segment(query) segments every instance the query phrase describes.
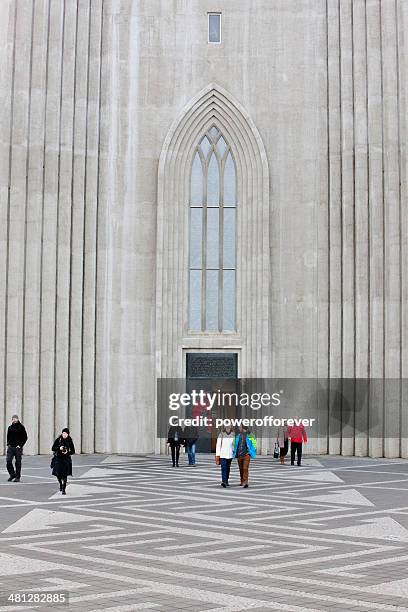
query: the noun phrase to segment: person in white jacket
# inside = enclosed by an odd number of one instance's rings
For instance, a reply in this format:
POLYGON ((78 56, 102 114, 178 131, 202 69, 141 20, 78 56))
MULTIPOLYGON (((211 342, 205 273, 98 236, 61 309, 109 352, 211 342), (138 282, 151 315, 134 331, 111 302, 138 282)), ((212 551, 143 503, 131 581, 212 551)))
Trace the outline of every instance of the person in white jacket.
POLYGON ((230 469, 234 451, 234 443, 235 435, 231 427, 225 427, 221 432, 217 438, 216 453, 217 463, 220 463, 221 467, 221 472, 222 480, 221 485, 224 489, 229 486, 228 480, 229 480, 230 469))

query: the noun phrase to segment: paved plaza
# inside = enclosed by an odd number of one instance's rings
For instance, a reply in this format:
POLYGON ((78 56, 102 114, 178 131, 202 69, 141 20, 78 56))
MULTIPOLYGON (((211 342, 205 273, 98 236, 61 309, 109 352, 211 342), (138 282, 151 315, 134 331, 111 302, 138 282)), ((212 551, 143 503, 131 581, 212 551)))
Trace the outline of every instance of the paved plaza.
POLYGON ((24 457, 22 483, 8 483, 6 470, 2 471, 0 493, 0 548, 1 610, 35 609, 118 612, 138 610, 179 610, 228 612, 248 609, 293 611, 370 610, 408 611, 408 461, 364 458, 308 457, 302 467, 281 466, 271 457, 258 457, 251 465, 249 490, 239 487, 237 468, 234 462, 230 489, 219 486, 219 471, 211 455, 198 456, 198 467, 189 469, 184 455, 179 468, 172 468, 169 458, 156 456, 136 457, 90 455, 74 457, 74 476, 67 489, 66 498, 57 493, 56 480, 50 476, 49 456, 24 457), (8 594, 27 591, 69 593, 69 606, 7 603, 8 594))

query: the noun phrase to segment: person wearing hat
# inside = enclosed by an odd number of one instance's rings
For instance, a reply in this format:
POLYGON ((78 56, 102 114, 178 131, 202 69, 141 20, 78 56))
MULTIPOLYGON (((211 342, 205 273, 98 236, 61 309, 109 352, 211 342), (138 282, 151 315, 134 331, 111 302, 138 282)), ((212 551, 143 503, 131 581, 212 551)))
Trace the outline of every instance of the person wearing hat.
POLYGON ((66 494, 67 478, 72 475, 72 464, 71 455, 75 454, 75 447, 68 428, 63 428, 60 436, 55 441, 52 447, 54 454, 51 462, 52 474, 57 477, 60 487, 60 492, 64 495, 66 494))
POLYGON ((18 415, 14 414, 12 417, 12 422, 7 431, 7 447, 6 464, 9 475, 8 481, 20 482, 23 448, 28 438, 25 427, 23 425, 19 420, 18 415), (15 468, 13 464, 13 459, 15 459, 15 468))

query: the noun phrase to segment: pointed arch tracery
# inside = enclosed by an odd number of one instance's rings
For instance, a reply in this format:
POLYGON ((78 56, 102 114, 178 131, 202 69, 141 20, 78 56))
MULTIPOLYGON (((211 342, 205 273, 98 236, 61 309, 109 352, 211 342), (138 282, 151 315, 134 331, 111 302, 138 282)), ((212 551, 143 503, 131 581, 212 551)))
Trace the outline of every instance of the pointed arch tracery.
MULTIPOLYGON (((188 103, 170 128, 164 143, 159 163, 158 180, 158 200, 156 288, 156 368, 158 377, 183 377, 183 349, 190 347, 214 350, 232 347, 240 351, 240 372, 242 376, 270 377, 271 355, 269 317, 270 267, 269 224, 269 177, 266 153, 258 131, 245 109, 217 84, 211 84, 188 103), (234 320, 224 325, 222 299, 218 301, 218 322, 214 329, 209 329, 200 311, 201 329, 192 329, 190 324, 191 262, 191 211, 202 206, 210 210, 222 207, 224 215, 233 209, 235 216, 235 241, 234 260, 231 266, 235 275, 234 320), (233 175, 234 181, 224 178, 233 175), (233 202, 235 206, 225 206, 233 202)), ((196 241, 204 240, 196 227, 196 241)), ((220 269, 226 265, 219 257, 218 278, 220 269)))

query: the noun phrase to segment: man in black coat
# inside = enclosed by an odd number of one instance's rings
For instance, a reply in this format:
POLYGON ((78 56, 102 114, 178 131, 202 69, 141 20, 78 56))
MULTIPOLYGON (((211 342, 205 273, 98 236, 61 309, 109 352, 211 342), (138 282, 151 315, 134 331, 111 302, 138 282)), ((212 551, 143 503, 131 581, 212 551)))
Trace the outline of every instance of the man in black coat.
POLYGON ((23 450, 24 445, 28 439, 25 427, 23 425, 19 420, 18 415, 12 415, 12 424, 8 427, 7 436, 7 454, 6 463, 8 472, 10 476, 7 481, 19 482, 21 475, 21 466, 23 450), (15 459, 15 469, 13 463, 13 459, 15 459))

